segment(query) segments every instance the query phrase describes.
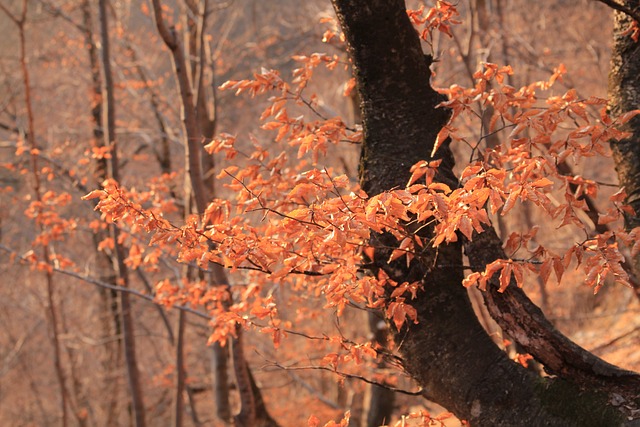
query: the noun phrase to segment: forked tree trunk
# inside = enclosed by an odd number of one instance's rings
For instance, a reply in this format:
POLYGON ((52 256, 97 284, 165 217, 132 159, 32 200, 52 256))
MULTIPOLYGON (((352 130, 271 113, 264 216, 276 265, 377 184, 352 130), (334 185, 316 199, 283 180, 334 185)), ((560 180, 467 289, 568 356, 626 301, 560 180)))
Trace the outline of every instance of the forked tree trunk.
MULTIPOLYGON (((419 323, 406 326, 395 334, 407 370, 424 389, 424 396, 441 404, 472 425, 483 426, 543 425, 559 426, 620 425, 626 421, 623 414, 609 406, 607 395, 591 388, 582 392, 580 385, 595 385, 581 377, 574 381, 570 378, 542 379, 511 361, 492 341, 482 328, 473 312, 466 290, 462 286, 463 272, 461 268, 431 267, 435 265, 462 266, 462 245, 457 242, 423 254, 427 261, 414 261, 407 267, 404 260, 390 264, 385 262, 397 241, 389 235, 373 236, 372 246, 376 248, 373 270, 383 269, 394 281, 421 281, 425 290, 412 302, 418 313, 419 323)), ((409 168, 419 160, 429 159, 437 133, 447 120, 448 112, 434 107, 443 99, 429 85, 431 59, 423 55, 418 36, 409 21, 403 0, 332 0, 347 40, 362 101, 364 140, 360 169, 362 187, 369 195, 404 186, 409 179, 409 168)), ((438 150, 437 156, 442 159, 439 180, 454 187, 457 182, 452 172, 453 157, 447 143, 438 150)), ((492 229, 478 241, 489 245, 489 253, 482 253, 484 246, 470 245, 466 249, 479 253, 481 262, 498 255, 492 251, 500 242, 492 229)), ((631 373, 622 373, 607 365, 597 365, 593 370, 615 371, 623 377, 620 382, 632 387, 637 376, 631 373)), ((509 309, 499 303, 520 304, 524 295, 517 294, 511 299, 492 301, 501 309, 492 311, 493 316, 509 309)), ((561 374, 584 373, 574 366, 561 374)), ((571 346, 568 351, 584 355, 571 346)), ((556 331, 552 330, 546 333, 555 338, 556 331)), ((523 302, 519 307, 532 308, 523 302)), ((557 362, 563 364, 562 353, 557 362)), ((519 332, 512 327, 508 332, 519 332)), ((567 345, 560 339, 559 345, 567 345)))

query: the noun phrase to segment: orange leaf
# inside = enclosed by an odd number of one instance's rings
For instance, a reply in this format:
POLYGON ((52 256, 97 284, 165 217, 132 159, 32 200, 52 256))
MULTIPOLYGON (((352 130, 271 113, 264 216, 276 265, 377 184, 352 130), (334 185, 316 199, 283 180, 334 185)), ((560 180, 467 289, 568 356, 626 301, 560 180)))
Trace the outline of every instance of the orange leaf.
POLYGON ((616 124, 618 125, 622 125, 626 123, 634 117, 639 114, 640 114, 640 110, 636 109, 621 115, 616 119, 616 124))
POLYGON ((558 282, 560 282, 564 272, 564 267, 561 259, 559 258, 554 257, 552 260, 553 266, 558 282))
POLYGON ((320 425, 320 421, 315 415, 311 415, 308 420, 308 427, 317 427, 320 425))
POLYGON ((500 286, 499 291, 502 292, 508 287, 510 281, 512 269, 512 263, 505 263, 501 272, 499 280, 500 282, 500 286))
POLYGON ((81 197, 82 200, 88 200, 102 197, 105 194, 103 190, 94 190, 92 191, 86 195, 81 197))
POLYGON ((542 178, 535 181, 530 185, 535 188, 540 188, 553 185, 553 182, 547 178, 542 178))
POLYGON ((503 216, 514 207, 517 198, 522 192, 522 187, 518 187, 510 192, 504 204, 501 214, 503 216))
POLYGON ((431 153, 431 157, 434 157, 437 151, 447 138, 448 137, 450 133, 450 129, 446 126, 441 129, 436 138, 433 149, 431 153))

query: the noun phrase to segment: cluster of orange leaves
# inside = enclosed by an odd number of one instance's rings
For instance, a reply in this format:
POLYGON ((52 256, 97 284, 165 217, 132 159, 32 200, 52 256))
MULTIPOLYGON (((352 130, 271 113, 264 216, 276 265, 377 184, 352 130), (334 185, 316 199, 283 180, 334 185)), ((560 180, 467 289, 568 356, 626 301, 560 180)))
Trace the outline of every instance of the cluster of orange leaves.
MULTIPOLYGON (((404 427, 408 421, 414 426, 431 427, 437 426, 444 427, 446 420, 454 418, 453 414, 447 412, 437 416, 431 416, 427 410, 420 410, 401 417, 403 418, 389 427, 404 427)), ((350 411, 347 411, 340 422, 330 421, 323 425, 323 427, 345 427, 349 425, 350 411)), ((314 415, 312 415, 307 422, 308 427, 320 427, 320 420, 314 415)), ((463 425, 467 425, 466 422, 463 421, 463 425)))
MULTIPOLYGON (((345 427, 349 426, 350 415, 350 411, 347 411, 340 422, 338 423, 332 420, 324 424, 323 427, 345 427)), ((309 417, 307 423, 308 427, 319 427, 321 421, 314 415, 309 417)))
MULTIPOLYGON (((32 243, 32 249, 21 255, 21 260, 30 264, 36 270, 52 273, 54 268, 64 269, 74 266, 74 262, 64 254, 53 251, 48 252, 48 263, 41 255, 37 255, 36 248, 50 248, 54 242, 60 242, 65 240, 76 231, 78 224, 76 218, 64 214, 65 207, 71 202, 72 196, 65 192, 57 192, 50 190, 43 193, 39 200, 31 200, 24 212, 26 217, 32 219, 37 226, 38 232, 32 243)), ((29 195, 25 198, 30 200, 33 196, 29 195)), ((16 258, 17 254, 13 253, 11 258, 16 258)))
MULTIPOLYGON (((283 146, 276 156, 251 135, 254 151, 247 154, 236 148, 237 136, 223 134, 206 145, 207 152, 225 154, 230 161, 240 153, 249 160, 248 166, 229 165, 218 176, 236 195, 234 200, 213 199, 202 216, 189 218, 183 225, 175 225, 164 217, 163 210, 144 208, 136 196, 110 181, 86 197, 100 199, 97 207, 109 221, 128 221, 130 229, 154 234, 149 245, 171 250, 179 261, 206 269, 213 262, 233 272, 242 270, 247 283, 237 302, 225 310, 221 294, 214 292, 195 298, 186 285, 161 281, 159 296, 169 304, 190 302, 210 307, 219 327, 215 340, 233 333, 232 323, 250 324, 255 320, 270 319, 264 330, 279 341, 282 329, 278 319, 277 304, 268 291, 270 286, 287 286, 326 298, 327 306, 340 314, 349 303, 382 308, 399 330, 407 320, 418 322, 412 303, 420 284, 395 282, 382 272, 376 277, 362 274, 370 233, 392 233, 399 241, 388 262, 405 258, 409 264, 428 247, 456 241, 462 236, 468 240, 490 223, 490 215, 505 215, 518 203, 532 202, 553 219, 562 218, 558 228, 569 224, 587 227, 576 211, 586 208, 580 195, 597 195, 597 183, 578 176, 567 177, 560 174, 555 165, 568 159, 607 154, 608 140, 625 136, 617 127, 632 118, 636 111, 611 120, 603 109, 598 122, 591 119, 586 108, 605 103, 600 99, 578 99, 574 91, 547 98, 544 106, 539 106, 536 90, 547 90, 565 73, 562 66, 547 80, 516 89, 503 83, 511 68, 488 64, 476 74, 476 85, 467 89, 456 85, 442 91, 450 98, 440 106, 452 110, 451 122, 440 132, 434 152, 445 139, 474 146, 475 158, 462 171, 457 189, 433 181, 438 161, 422 161, 413 166, 408 186, 369 197, 344 175, 335 177, 331 169, 317 165, 326 152, 327 143, 358 142, 362 133, 345 125, 339 118, 322 118, 315 110, 315 96, 308 102, 302 95, 315 68, 324 63, 330 69, 338 64, 337 58, 321 54, 295 57, 303 65, 294 71, 293 83, 285 82, 276 71, 264 70, 248 80, 230 81, 220 87, 255 96, 274 92, 261 117, 265 131, 276 131, 274 142, 283 146), (494 112, 488 132, 510 131, 502 145, 484 151, 458 133, 453 120, 462 115, 476 116, 478 108, 492 107, 494 112), (414 222, 433 225, 433 237, 426 241, 408 228, 414 222), (289 114, 291 104, 309 108, 318 118, 311 120, 289 114), (297 161, 289 159, 285 146, 298 148, 297 161), (554 203, 553 190, 562 192, 566 203, 554 203), (568 183, 577 184, 579 192, 571 192, 568 183), (394 288, 386 298, 385 287, 394 288)), ((628 283, 618 244, 635 242, 637 230, 627 233, 620 230, 572 245, 564 254, 556 254, 534 242, 535 234, 510 236, 510 245, 529 253, 527 259, 498 260, 466 278, 463 285, 484 287, 496 274, 502 290, 514 279, 520 287, 527 269, 547 280, 553 268, 558 280, 573 259, 586 268, 586 283, 598 289, 610 273, 620 283, 628 283)), ((613 197, 614 206, 602 221, 616 221, 624 210, 622 192, 613 197)), ((142 257, 139 247, 131 256, 142 257)), ((134 268, 141 262, 128 260, 134 268)), ((640 250, 637 242, 631 251, 640 250)))
MULTIPOLYGON (((369 197, 344 175, 335 177, 331 168, 318 166, 329 144, 358 142, 362 134, 338 118, 325 118, 316 113, 314 95, 307 101, 302 95, 315 68, 321 64, 333 69, 339 60, 323 54, 295 57, 303 65, 294 71, 293 83, 286 82, 276 71, 264 70, 252 79, 226 82, 221 88, 252 95, 272 94, 261 118, 265 132, 275 132, 274 143, 283 147, 275 155, 255 137, 250 136, 254 152, 246 153, 236 147, 238 137, 224 133, 205 146, 210 154, 224 154, 230 162, 240 154, 248 160, 248 165, 229 165, 217 176, 236 195, 234 199, 213 199, 201 217, 193 216, 179 226, 166 219, 162 210, 144 207, 137 194, 127 192, 112 181, 86 198, 100 198, 97 207, 109 221, 126 222, 131 232, 142 231, 153 234, 149 244, 174 254, 179 261, 205 269, 215 263, 233 272, 240 271, 246 284, 238 283, 233 305, 224 303, 228 295, 204 284, 172 283, 168 278, 158 283, 158 298, 168 305, 178 303, 204 306, 210 311, 215 326, 212 340, 223 340, 234 333, 234 325, 255 326, 272 336, 276 346, 288 327, 279 320, 277 302, 272 293, 275 286, 284 286, 326 299, 326 306, 340 314, 348 304, 380 308, 399 330, 408 321, 417 322, 417 314, 411 304, 419 289, 418 283, 396 283, 381 271, 377 278, 363 274, 363 253, 374 255, 376 250, 367 246, 371 232, 393 234, 399 242, 388 261, 403 260, 409 263, 421 256, 425 248, 470 238, 491 224, 490 215, 507 215, 517 203, 534 203, 553 220, 560 219, 558 226, 588 227, 577 211, 587 209, 581 195, 597 196, 598 184, 580 176, 564 177, 555 166, 561 162, 596 155, 608 155, 607 141, 626 136, 617 128, 638 113, 633 112, 612 120, 603 109, 597 121, 592 119, 587 108, 605 104, 600 98, 579 99, 574 91, 547 97, 542 107, 536 92, 549 90, 565 71, 562 66, 547 80, 516 89, 504 83, 511 69, 487 63, 476 75, 476 85, 467 89, 456 85, 442 91, 450 98, 440 106, 452 110, 452 120, 440 132, 434 151, 447 139, 472 146, 475 158, 461 171, 459 187, 453 188, 433 180, 440 162, 424 160, 413 165, 408 186, 369 197), (455 126, 455 119, 463 115, 476 116, 490 105, 494 111, 487 132, 508 132, 501 145, 481 151, 480 141, 468 141, 455 126), (427 242, 407 226, 415 222, 433 225, 433 236, 427 242), (317 117, 313 120, 289 114, 291 104, 309 108, 317 117), (297 147, 297 160, 289 159, 285 147, 297 147), (555 203, 557 193, 561 193, 565 203, 555 203), (569 184, 577 185, 578 191, 572 191, 569 184), (385 287, 394 289, 386 297, 385 287)), ((632 246, 633 255, 640 250, 637 228, 628 234, 619 229, 572 245, 558 255, 535 242, 535 231, 511 235, 506 244, 511 257, 519 251, 527 252, 527 258, 498 260, 465 278, 463 285, 484 287, 495 276, 502 290, 514 280, 521 287, 528 269, 547 281, 552 270, 559 280, 573 260, 585 267, 585 282, 597 290, 609 274, 623 284, 629 280, 621 265, 620 243, 632 246)), ((321 363, 335 369, 347 362, 375 356, 375 349, 343 344, 346 353, 330 353, 321 363)), ((616 222, 625 211, 623 192, 612 196, 612 208, 602 217, 601 222, 616 222)), ((142 257, 139 249, 130 256, 142 257)), ((128 260, 135 267, 141 263, 128 260)))
MULTIPOLYGON (((547 91, 566 71, 563 66, 558 67, 548 81, 539 82, 517 89, 505 84, 505 76, 512 73, 511 67, 500 67, 494 64, 484 64, 484 69, 475 73, 476 85, 470 89, 455 85, 443 91, 450 99, 441 105, 452 110, 452 118, 439 134, 434 152, 446 138, 472 146, 476 158, 466 166, 460 176, 461 187, 450 193, 464 209, 471 205, 465 198, 476 200, 479 206, 488 206, 492 214, 506 215, 517 203, 529 202, 537 206, 552 220, 560 219, 557 228, 571 225, 587 231, 590 225, 579 212, 588 210, 582 195, 597 196, 599 184, 581 176, 564 176, 556 166, 565 161, 577 162, 583 157, 609 156, 608 141, 627 136, 619 128, 640 112, 636 110, 622 115, 615 120, 608 116, 605 108, 606 100, 597 98, 579 99, 574 89, 558 96, 548 96, 542 106, 538 101, 537 90, 547 91), (484 150, 480 150, 480 142, 468 141, 453 124, 458 116, 476 117, 490 106, 493 112, 487 132, 491 133, 511 130, 500 145, 484 150), (589 107, 601 107, 599 116, 595 120, 589 113, 589 107), (564 204, 557 201, 558 197, 564 198, 564 204)), ((531 270, 546 282, 552 267, 559 281, 572 260, 585 267, 585 283, 597 292, 609 274, 615 281, 628 285, 630 280, 621 265, 625 260, 619 249, 620 243, 630 247, 632 257, 640 251, 640 246, 635 239, 639 231, 633 229, 629 234, 620 228, 573 245, 562 254, 556 254, 535 243, 531 249, 526 245, 533 240, 534 234, 519 240, 516 235, 510 237, 511 245, 528 253, 526 260, 498 260, 487 266, 484 272, 471 274, 465 280, 465 286, 478 285, 484 290, 488 281, 499 272, 500 289, 504 289, 510 283, 512 274, 517 284, 522 286, 524 270, 531 270)), ((600 224, 612 223, 621 219, 624 213, 632 213, 624 203, 625 193, 620 191, 610 197, 610 209, 598 219, 600 224)), ((470 213, 482 221, 487 217, 481 209, 470 213)), ((468 239, 470 233, 459 228, 468 239)))
POLYGON ((409 18, 418 31, 421 38, 431 44, 434 30, 438 31, 452 38, 451 26, 460 24, 461 20, 455 19, 460 15, 453 3, 442 0, 436 0, 435 5, 425 11, 425 7, 423 4, 418 10, 407 10, 409 18))

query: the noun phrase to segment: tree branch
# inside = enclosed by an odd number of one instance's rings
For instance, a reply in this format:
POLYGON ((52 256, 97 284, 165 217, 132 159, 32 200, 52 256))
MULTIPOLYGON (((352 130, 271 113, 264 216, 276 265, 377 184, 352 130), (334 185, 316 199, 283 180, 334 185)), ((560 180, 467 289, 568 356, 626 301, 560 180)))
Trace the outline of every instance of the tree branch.
MULTIPOLYGON (((621 393, 636 394, 640 387, 640 374, 621 369, 604 361, 571 341, 554 327, 539 309, 516 284, 513 277, 505 292, 498 291, 497 278, 494 277, 489 288, 482 294, 491 315, 501 328, 547 369, 551 373, 573 381, 583 386, 588 386, 621 393)), ((472 266, 486 266, 498 259, 508 258, 504 252, 501 241, 493 228, 489 228, 482 233, 474 235, 473 241, 465 242, 465 252, 472 266)), ((474 268, 475 272, 483 269, 474 268)))
POLYGON ((294 367, 290 366, 289 367, 282 365, 278 362, 272 361, 270 365, 286 371, 305 370, 322 370, 334 373, 344 378, 354 379, 398 393, 411 396, 424 396, 424 389, 420 389, 416 391, 411 391, 392 387, 386 384, 375 381, 359 375, 343 372, 336 369, 325 366, 317 366, 313 365, 307 366, 298 366, 294 367))
POLYGON ((640 23, 640 13, 638 13, 637 8, 632 9, 626 6, 616 2, 615 0, 596 0, 608 6, 613 9, 624 13, 633 18, 636 22, 640 23))
MULTIPOLYGON (((162 306, 162 304, 156 300, 153 295, 146 294, 130 288, 110 284, 100 280, 71 271, 52 266, 53 272, 72 277, 87 283, 95 285, 99 287, 122 293, 127 293, 150 302, 156 305, 162 306)), ((207 314, 189 307, 181 305, 174 305, 171 307, 186 312, 207 320, 213 320, 214 318, 207 314)), ((0 243, 0 249, 16 257, 22 261, 24 265, 32 265, 28 258, 19 254, 14 250, 0 243)))

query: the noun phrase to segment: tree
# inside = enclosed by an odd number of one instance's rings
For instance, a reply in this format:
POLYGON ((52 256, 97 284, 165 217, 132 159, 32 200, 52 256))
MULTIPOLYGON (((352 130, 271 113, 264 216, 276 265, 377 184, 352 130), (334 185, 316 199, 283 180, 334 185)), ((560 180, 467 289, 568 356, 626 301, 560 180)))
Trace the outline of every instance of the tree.
MULTIPOLYGON (((633 112, 639 104, 632 94, 638 89, 639 85, 635 79, 635 68, 639 66, 637 55, 638 23, 639 15, 635 12, 638 6, 636 2, 629 1, 620 3, 624 6, 614 13, 614 43, 612 51, 611 69, 609 77, 609 105, 612 117, 616 117, 633 112)), ((640 218, 638 214, 640 210, 640 153, 636 143, 640 133, 640 120, 634 116, 622 129, 630 133, 628 137, 615 141, 611 144, 621 187, 625 189, 626 197, 625 202, 634 210, 625 214, 625 228, 630 231, 640 225, 640 218)), ((630 273, 638 277, 640 273, 640 259, 637 253, 631 262, 630 273)), ((640 296, 640 287, 635 286, 636 295, 640 296)))
MULTIPOLYGON (((446 0, 411 11, 399 0, 331 0, 342 31, 327 17, 323 39, 336 53, 283 56, 280 47, 300 41, 275 32, 254 37, 260 13, 272 21, 289 12, 298 21, 300 10, 270 10, 258 3, 246 8, 204 1, 154 2, 137 10, 101 1, 101 17, 113 16, 111 35, 103 25, 103 67, 113 67, 116 84, 101 83, 88 3, 42 2, 49 14, 78 29, 81 42, 89 49, 87 80, 96 100, 75 114, 87 116, 103 93, 122 118, 107 120, 105 145, 100 143, 102 119, 95 108, 84 135, 96 144, 82 159, 69 151, 54 170, 33 167, 29 173, 36 182, 44 175, 51 189, 88 193, 83 201, 64 211, 52 192, 41 191, 41 228, 33 235, 32 251, 21 250, 15 232, 0 247, 18 263, 45 271, 47 281, 60 274, 119 294, 134 315, 121 324, 136 325, 136 354, 128 377, 144 385, 144 395, 134 390, 101 406, 92 397, 123 388, 99 380, 77 392, 78 378, 126 378, 108 363, 97 372, 92 359, 77 363, 81 344, 62 333, 56 374, 71 387, 57 412, 46 398, 39 401, 40 425, 70 419, 114 422, 165 423, 201 425, 204 412, 214 425, 321 424, 319 417, 345 417, 326 426, 391 424, 394 411, 405 411, 421 397, 438 403, 473 425, 621 425, 637 417, 639 375, 607 363, 564 337, 524 293, 533 279, 544 287, 552 275, 579 280, 596 291, 614 282, 635 284, 625 268, 640 249, 633 210, 635 161, 625 150, 638 114, 614 66, 609 115, 604 100, 557 87, 566 74, 562 66, 548 72, 547 80, 514 88, 511 67, 487 63, 477 72, 471 54, 458 47, 471 85, 434 89, 429 82, 452 62, 432 58, 440 39, 455 33, 458 10, 446 0), (625 192, 609 190, 588 172, 565 167, 605 155, 612 140, 625 192), (361 114, 350 121, 335 112, 320 91, 323 80, 343 80, 346 99, 361 101, 361 114), (488 311, 519 354, 507 356, 501 341, 482 328, 465 288, 478 287, 488 311), (81 248, 96 238, 96 247, 120 274, 87 273, 81 248), (229 392, 224 365, 210 381, 203 341, 207 338, 222 363, 230 352, 236 388, 229 392), (358 399, 364 382, 387 395, 388 408, 374 408, 358 399), (517 211, 526 208, 553 226, 513 228, 517 211), (211 81, 237 78, 241 62, 266 65, 250 79, 226 81, 216 94, 211 81), (103 188, 89 191, 72 178, 97 170, 103 188), (232 134, 257 109, 262 131, 232 134), (344 146, 362 150, 359 175, 346 158, 344 146), (229 399, 214 421, 212 403, 216 388, 229 399), (567 236, 563 245, 549 246, 541 236, 549 231, 567 236), (545 368, 545 374, 523 367, 533 358, 545 368), (293 70, 291 80, 266 66, 293 70), (74 231, 76 223, 92 232, 89 239, 74 231), (245 59, 253 45, 261 60, 245 59), (235 42, 244 50, 221 55, 235 42), (499 238, 492 225, 502 218, 499 238), (154 302, 154 311, 135 303, 154 302), (95 205, 101 222, 88 213, 95 205), (475 126, 475 138, 464 132, 475 126), (46 257, 48 243, 55 258, 46 257)), ((77 307, 94 307, 91 299, 67 291, 59 307, 61 332, 95 324, 100 316, 79 313, 77 307)), ((30 161, 47 162, 45 155, 59 152, 55 141, 37 146, 35 135, 44 134, 45 119, 29 126, 30 146, 23 144, 19 119, 4 127, 30 161)), ((635 46, 629 4, 615 28, 622 56, 635 46)), ((485 13, 493 2, 473 2, 485 45, 492 25, 485 13)), ((425 425, 438 424, 444 418, 421 410, 406 416, 425 425)), ((109 353, 103 342, 120 342, 106 326, 92 354, 109 353)), ((25 338, 13 328, 7 342, 19 352, 25 338)), ((100 311, 111 323, 117 311, 100 311)), ((32 378, 30 390, 45 386, 32 378)), ((125 335, 122 349, 133 354, 125 335)), ((17 313, 8 302, 4 311, 17 313)))
MULTIPOLYGON (((556 425, 622 422, 622 415, 604 411, 608 401, 590 393, 582 393, 576 388, 598 385, 608 392, 625 390, 629 400, 634 399, 640 377, 636 374, 617 370, 568 343, 542 318, 520 290, 512 285, 505 289, 505 282, 510 280, 511 272, 501 274, 501 283, 489 284, 485 294, 490 311, 506 332, 561 378, 546 381, 546 385, 523 370, 508 362, 482 333, 465 295, 455 284, 462 283, 463 275, 428 265, 462 265, 461 244, 452 242, 425 256, 426 260, 405 266, 390 265, 386 262, 395 247, 393 235, 374 236, 374 247, 391 248, 375 256, 374 269, 387 271, 395 282, 410 282, 422 277, 424 293, 415 305, 419 322, 407 331, 397 330, 396 340, 402 343, 407 368, 426 389, 426 394, 466 419, 481 425, 542 424, 556 425), (569 404, 565 398, 570 389, 574 390, 569 404), (544 337, 540 343, 533 343, 535 335, 544 337), (581 367, 578 356, 590 361, 581 367), (548 405, 550 401, 563 402, 561 406, 548 405), (549 339, 558 342, 551 350, 549 339), (535 327, 527 330, 526 323, 534 323, 535 327)), ((433 148, 443 138, 440 129, 448 119, 434 108, 444 100, 425 83, 429 75, 430 57, 425 61, 415 33, 400 2, 333 2, 350 46, 362 101, 365 135, 361 165, 362 188, 370 195, 400 187, 411 178, 406 167, 422 160, 440 159, 437 180, 453 188, 460 186, 453 172, 453 159, 448 147, 450 139, 433 148)), ((465 231, 461 225, 460 230, 466 236, 465 252, 472 266, 488 266, 500 259, 506 258, 496 234, 489 228, 471 238, 479 229, 465 231)))

